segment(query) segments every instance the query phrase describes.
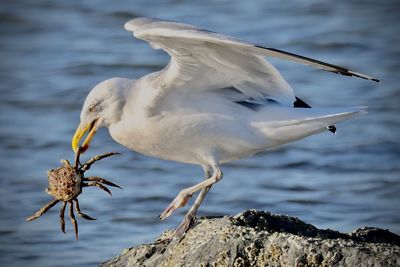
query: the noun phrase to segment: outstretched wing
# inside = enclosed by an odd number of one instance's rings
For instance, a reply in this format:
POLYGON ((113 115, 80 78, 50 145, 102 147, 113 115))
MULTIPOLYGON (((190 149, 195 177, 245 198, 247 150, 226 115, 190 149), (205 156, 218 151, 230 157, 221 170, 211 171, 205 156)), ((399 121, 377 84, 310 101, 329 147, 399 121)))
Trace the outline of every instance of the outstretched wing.
POLYGON ((161 73, 163 81, 163 87, 173 89, 202 90, 210 90, 227 87, 234 87, 246 97, 242 100, 260 100, 271 99, 286 105, 292 105, 295 100, 293 90, 280 74, 264 57, 269 56, 290 60, 309 65, 328 71, 348 76, 353 76, 375 81, 379 81, 369 76, 349 70, 345 68, 305 57, 243 41, 186 24, 158 20, 147 18, 137 18, 126 23, 125 28, 133 33, 135 37, 149 42, 153 48, 165 50, 171 57, 169 64, 161 73))

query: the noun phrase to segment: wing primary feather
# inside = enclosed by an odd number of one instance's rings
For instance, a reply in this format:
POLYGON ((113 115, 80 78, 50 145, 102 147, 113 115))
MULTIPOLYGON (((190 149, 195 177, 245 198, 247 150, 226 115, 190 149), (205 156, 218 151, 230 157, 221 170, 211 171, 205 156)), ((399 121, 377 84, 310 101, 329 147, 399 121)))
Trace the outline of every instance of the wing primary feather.
POLYGON ((343 67, 328 63, 314 59, 281 50, 273 48, 270 48, 259 45, 255 45, 255 47, 274 52, 288 57, 294 59, 298 59, 304 63, 308 62, 314 64, 314 65, 318 65, 325 70, 331 72, 339 74, 346 76, 353 76, 368 80, 371 80, 377 82, 381 82, 377 79, 361 73, 355 72, 343 67))

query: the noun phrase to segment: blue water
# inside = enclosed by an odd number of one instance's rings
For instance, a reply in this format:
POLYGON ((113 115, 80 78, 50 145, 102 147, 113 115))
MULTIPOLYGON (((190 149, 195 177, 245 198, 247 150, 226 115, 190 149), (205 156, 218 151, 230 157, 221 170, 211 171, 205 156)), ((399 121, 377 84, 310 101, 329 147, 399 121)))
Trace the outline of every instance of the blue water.
POLYGON ((77 1, 12 0, 0 4, 0 198, 0 261, 2 266, 92 266, 120 253, 123 248, 151 241, 163 231, 177 226, 187 208, 182 209, 166 221, 159 222, 157 217, 181 189, 200 181, 203 175, 200 167, 148 158, 124 148, 114 142, 105 129, 95 136, 89 156, 109 151, 118 151, 123 155, 100 162, 90 173, 108 178, 123 186, 124 190, 114 190, 113 198, 98 189, 87 188, 80 197, 81 208, 98 221, 79 220, 80 240, 76 241, 67 219, 67 236, 59 231, 58 206, 34 222, 26 222, 25 218, 51 199, 43 190, 47 185, 46 170, 57 167, 61 158, 72 159, 70 140, 79 121, 80 108, 88 92, 99 82, 114 76, 135 78, 160 69, 167 63, 168 57, 160 51, 153 50, 145 43, 135 39, 122 28, 128 19, 140 16, 149 16, 185 22, 259 43, 346 66, 381 78, 381 84, 327 73, 292 63, 272 60, 294 88, 297 95, 314 106, 370 106, 368 115, 338 124, 338 134, 323 133, 278 149, 223 166, 224 179, 211 190, 200 210, 200 215, 218 215, 233 214, 252 208, 296 216, 321 228, 328 228, 347 232, 366 225, 382 227, 400 234, 400 87, 398 81, 400 65, 399 1, 378 1, 208 1, 114 1, 98 0, 77 1))

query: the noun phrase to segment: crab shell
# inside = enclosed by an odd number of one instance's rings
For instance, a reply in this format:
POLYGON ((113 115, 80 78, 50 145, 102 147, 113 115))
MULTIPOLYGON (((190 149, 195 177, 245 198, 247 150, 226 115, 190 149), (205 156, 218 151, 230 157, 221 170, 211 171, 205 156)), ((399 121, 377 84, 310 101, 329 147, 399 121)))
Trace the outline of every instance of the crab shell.
POLYGON ((47 172, 48 176, 49 187, 46 190, 46 192, 54 197, 58 200, 62 201, 67 202, 71 200, 81 193, 81 188, 82 174, 70 165, 70 163, 66 160, 60 160, 65 165, 57 169, 53 169, 47 172))

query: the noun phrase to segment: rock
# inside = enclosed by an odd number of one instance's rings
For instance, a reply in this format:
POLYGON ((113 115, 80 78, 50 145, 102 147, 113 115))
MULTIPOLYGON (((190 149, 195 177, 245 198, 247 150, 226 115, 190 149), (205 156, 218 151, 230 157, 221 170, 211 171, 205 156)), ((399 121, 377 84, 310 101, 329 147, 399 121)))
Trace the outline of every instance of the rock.
MULTIPOLYGON (((253 210, 249 210, 232 217, 228 216, 217 218, 201 218, 196 221, 191 229, 179 240, 167 242, 145 244, 124 250, 121 255, 100 265, 102 266, 234 266, 400 266, 400 236, 385 230, 369 227, 347 234, 331 230, 321 230, 296 218, 282 215, 275 215, 268 212, 253 210)), ((167 231, 160 238, 171 233, 171 231, 167 231)))

